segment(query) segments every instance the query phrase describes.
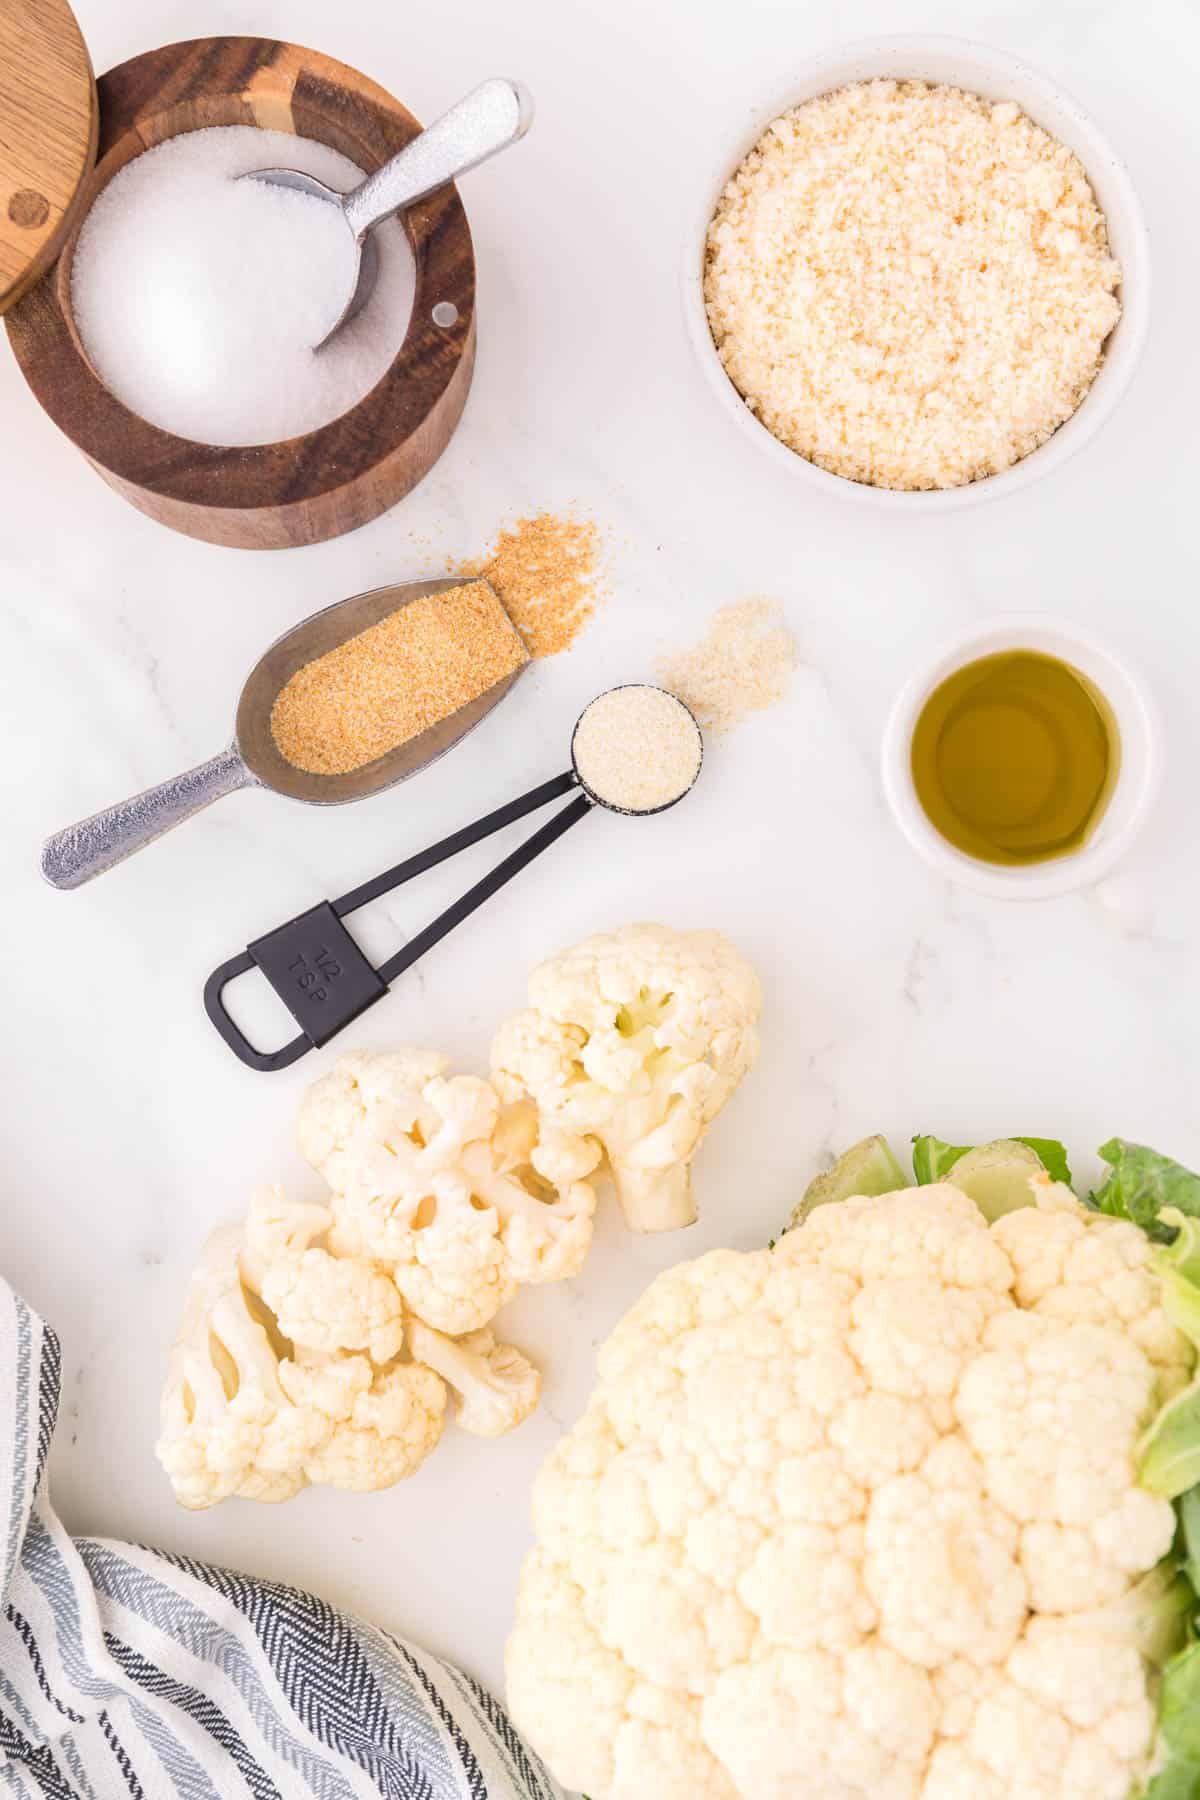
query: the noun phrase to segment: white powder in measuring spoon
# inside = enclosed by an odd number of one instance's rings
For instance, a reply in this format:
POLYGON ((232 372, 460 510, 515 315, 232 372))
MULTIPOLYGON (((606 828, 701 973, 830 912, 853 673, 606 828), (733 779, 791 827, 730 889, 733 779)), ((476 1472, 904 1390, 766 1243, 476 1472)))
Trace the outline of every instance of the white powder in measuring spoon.
POLYGON ((700 730, 686 706, 672 695, 651 685, 633 684, 612 689, 593 700, 580 717, 573 736, 572 755, 577 775, 585 788, 599 803, 627 813, 650 813, 673 804, 687 793, 699 774, 704 750, 700 730))
POLYGON ((320 143, 285 133, 238 126, 210 128, 177 137, 137 157, 114 177, 88 213, 77 244, 72 274, 72 306, 83 345, 102 381, 133 412, 168 431, 199 442, 234 446, 277 442, 315 429, 348 411, 376 384, 399 350, 409 324, 415 281, 411 248, 397 219, 378 227, 379 279, 369 304, 317 355, 313 351, 343 306, 354 279, 350 234, 333 206, 291 190, 232 179, 239 173, 272 166, 297 167, 344 193, 363 177, 353 162, 320 143))

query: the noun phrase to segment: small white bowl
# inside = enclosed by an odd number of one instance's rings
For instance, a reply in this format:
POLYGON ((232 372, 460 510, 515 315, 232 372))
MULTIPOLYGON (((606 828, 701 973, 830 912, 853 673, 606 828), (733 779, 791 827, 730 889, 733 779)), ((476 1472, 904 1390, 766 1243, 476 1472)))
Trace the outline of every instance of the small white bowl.
POLYGON ((741 138, 723 150, 700 195, 684 252, 683 293, 688 330, 706 376, 724 409, 756 445, 816 492, 916 515, 952 510, 1016 492, 1060 466, 1090 439, 1113 412, 1129 383, 1146 339, 1150 294, 1150 253, 1144 217, 1128 171, 1097 126, 1071 97, 1041 73, 1003 52, 950 36, 889 36, 844 47, 805 65, 771 101, 757 110, 741 138), (771 122, 794 106, 841 86, 875 77, 919 79, 952 85, 992 100, 1010 100, 1080 158, 1107 221, 1111 248, 1122 269, 1122 315, 1109 338, 1099 373, 1077 411, 1046 443, 1004 472, 947 490, 898 491, 879 488, 827 472, 783 444, 757 419, 726 374, 711 336, 702 293, 707 232, 724 185, 771 122))
POLYGON ((1031 899, 1053 898, 1101 882, 1127 852, 1152 809, 1161 783, 1166 750, 1157 706, 1140 676, 1120 657, 1072 626, 1056 625, 1037 615, 1012 615, 957 633, 912 677, 898 696, 887 722, 882 745, 882 777, 887 800, 898 825, 913 848, 935 871, 979 893, 998 898, 1031 899), (1120 745, 1120 767, 1115 787, 1093 836, 1078 850, 1053 861, 1023 866, 998 866, 979 861, 950 845, 931 822, 918 799, 912 776, 911 749, 916 722, 930 693, 958 668, 981 657, 1016 649, 1037 651, 1066 661, 1089 679, 1109 703, 1115 717, 1120 745))

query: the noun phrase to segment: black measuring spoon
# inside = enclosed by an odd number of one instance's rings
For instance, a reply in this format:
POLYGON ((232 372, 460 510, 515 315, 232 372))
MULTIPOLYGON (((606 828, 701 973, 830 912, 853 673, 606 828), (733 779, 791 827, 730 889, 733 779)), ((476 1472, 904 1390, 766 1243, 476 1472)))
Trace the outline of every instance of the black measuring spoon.
MULTIPOLYGON (((570 769, 331 901, 323 901, 258 939, 214 970, 203 989, 206 1013, 227 1045, 248 1067, 265 1073, 288 1068, 311 1049, 322 1047, 386 993, 393 982, 597 806, 634 816, 647 816, 675 805, 693 786, 702 764, 703 746, 699 725, 683 702, 648 684, 632 684, 600 694, 579 717, 572 736, 570 769), (569 794, 572 800, 397 952, 376 968, 368 959, 343 922, 349 914, 405 884, 529 814, 569 794), (675 737, 676 765, 666 797, 644 795, 652 804, 628 803, 630 794, 620 787, 604 792, 592 760, 585 764, 590 781, 580 770, 580 734, 595 709, 619 696, 659 695, 654 703, 666 729, 684 724, 695 737, 675 737), (224 1006, 224 991, 231 980, 258 967, 299 1026, 299 1034, 275 1051, 261 1051, 250 1042, 224 1006)), ((655 745, 652 731, 636 748, 652 759, 655 745)))

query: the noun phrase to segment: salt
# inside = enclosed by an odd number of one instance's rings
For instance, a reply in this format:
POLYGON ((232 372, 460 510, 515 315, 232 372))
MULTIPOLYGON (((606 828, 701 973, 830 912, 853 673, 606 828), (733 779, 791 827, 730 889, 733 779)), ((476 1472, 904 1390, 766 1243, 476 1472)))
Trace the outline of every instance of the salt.
POLYGON ((344 193, 362 179, 362 170, 327 146, 285 133, 241 126, 210 128, 176 137, 134 159, 114 177, 92 207, 80 233, 72 271, 72 308, 83 345, 100 378, 128 408, 153 424, 192 441, 231 446, 278 442, 317 428, 346 412, 375 386, 404 342, 416 279, 410 245, 398 220, 378 226, 379 276, 371 301, 318 355, 313 349, 337 317, 354 282, 354 256, 349 232, 336 209, 314 197, 234 176, 260 167, 296 167, 344 193))

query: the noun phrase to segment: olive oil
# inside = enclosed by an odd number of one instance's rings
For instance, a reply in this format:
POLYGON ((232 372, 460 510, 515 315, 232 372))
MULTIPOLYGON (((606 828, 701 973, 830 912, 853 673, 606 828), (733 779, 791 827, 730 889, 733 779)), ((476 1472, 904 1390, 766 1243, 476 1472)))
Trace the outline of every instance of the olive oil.
POLYGON ((911 765, 916 794, 931 823, 950 844, 978 860, 1003 865, 1033 864, 1065 855, 1084 845, 1102 817, 1119 773, 1120 743, 1115 719, 1105 699, 1080 672, 1064 661, 1036 652, 1017 650, 983 657, 954 672, 931 693, 918 719, 913 736, 911 765))

